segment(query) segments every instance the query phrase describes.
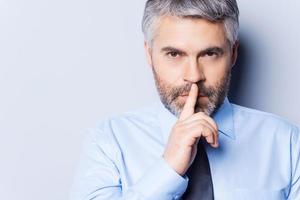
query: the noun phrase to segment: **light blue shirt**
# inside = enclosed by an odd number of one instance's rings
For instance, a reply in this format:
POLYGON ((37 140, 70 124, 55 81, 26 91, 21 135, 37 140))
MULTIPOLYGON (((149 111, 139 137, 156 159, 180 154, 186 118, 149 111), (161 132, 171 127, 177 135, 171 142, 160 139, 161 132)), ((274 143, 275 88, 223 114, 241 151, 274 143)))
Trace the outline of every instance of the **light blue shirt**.
MULTIPOLYGON (((71 192, 71 200, 164 200, 179 199, 186 189, 189 179, 186 175, 181 176, 175 172, 162 157, 171 129, 178 119, 166 109, 159 100, 152 105, 140 108, 101 120, 94 129, 91 129, 84 143, 81 159, 71 192)), ((279 200, 283 199, 300 200, 300 140, 299 129, 294 125, 276 115, 240 106, 229 102, 227 97, 218 111, 213 117, 219 127, 219 148, 215 149, 206 144, 206 149, 211 169, 215 200, 279 200)))

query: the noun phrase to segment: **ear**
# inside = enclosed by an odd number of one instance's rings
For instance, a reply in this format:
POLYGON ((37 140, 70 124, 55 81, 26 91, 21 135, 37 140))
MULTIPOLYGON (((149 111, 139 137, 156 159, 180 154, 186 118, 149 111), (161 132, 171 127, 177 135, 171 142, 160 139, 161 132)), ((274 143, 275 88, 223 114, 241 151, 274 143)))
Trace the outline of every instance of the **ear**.
POLYGON ((154 66, 153 65, 152 60, 152 50, 148 43, 145 41, 144 42, 144 47, 147 61, 150 67, 154 66))
POLYGON ((238 55, 239 41, 237 40, 232 47, 232 61, 231 66, 233 67, 235 65, 238 55))

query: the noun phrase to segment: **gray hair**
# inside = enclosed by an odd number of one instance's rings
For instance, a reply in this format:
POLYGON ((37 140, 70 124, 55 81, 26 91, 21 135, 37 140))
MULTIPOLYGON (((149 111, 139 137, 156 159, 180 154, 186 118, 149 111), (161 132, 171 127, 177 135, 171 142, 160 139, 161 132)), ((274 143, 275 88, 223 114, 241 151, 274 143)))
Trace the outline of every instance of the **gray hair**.
POLYGON ((223 22, 227 38, 232 46, 238 39, 239 19, 239 11, 236 0, 149 0, 146 2, 142 24, 142 30, 144 34, 145 40, 151 45, 153 40, 155 31, 157 24, 158 18, 162 16, 168 15, 186 18, 186 17, 197 18, 201 18, 206 19, 212 22, 223 22))

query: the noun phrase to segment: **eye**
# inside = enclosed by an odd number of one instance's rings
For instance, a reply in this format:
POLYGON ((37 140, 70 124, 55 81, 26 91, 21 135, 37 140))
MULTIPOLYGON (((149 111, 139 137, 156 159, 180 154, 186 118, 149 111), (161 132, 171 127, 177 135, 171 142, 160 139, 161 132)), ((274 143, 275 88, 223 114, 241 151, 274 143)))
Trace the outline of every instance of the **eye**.
POLYGON ((180 56, 180 53, 175 51, 171 51, 173 52, 168 52, 167 55, 173 58, 178 58, 176 57, 180 56))
POLYGON ((204 55, 210 57, 216 56, 214 57, 218 56, 218 53, 211 51, 208 52, 204 55))

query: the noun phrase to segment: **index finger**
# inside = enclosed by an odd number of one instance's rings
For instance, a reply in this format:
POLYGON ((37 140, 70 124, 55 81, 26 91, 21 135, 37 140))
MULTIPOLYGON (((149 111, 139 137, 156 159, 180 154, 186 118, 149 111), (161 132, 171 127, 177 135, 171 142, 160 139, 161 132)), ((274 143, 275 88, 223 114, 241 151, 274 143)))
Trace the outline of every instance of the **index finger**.
POLYGON ((194 114, 194 111, 197 100, 198 94, 198 87, 197 85, 193 83, 189 92, 189 94, 186 100, 185 104, 181 113, 179 117, 179 120, 184 120, 194 114))

